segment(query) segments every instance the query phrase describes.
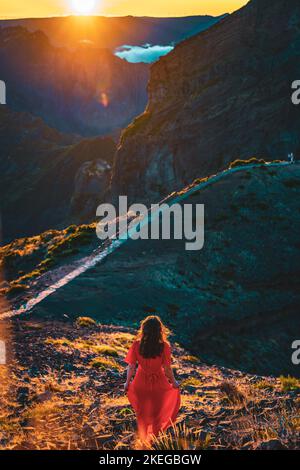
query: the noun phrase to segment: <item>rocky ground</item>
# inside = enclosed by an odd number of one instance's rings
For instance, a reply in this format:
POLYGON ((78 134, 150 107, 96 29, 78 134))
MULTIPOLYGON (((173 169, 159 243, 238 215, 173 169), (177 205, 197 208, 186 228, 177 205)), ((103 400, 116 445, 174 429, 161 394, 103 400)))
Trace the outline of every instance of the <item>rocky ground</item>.
MULTIPOLYGON (((8 349, 8 365, 0 367, 1 381, 0 422, 0 449, 119 449, 142 448, 136 437, 135 416, 122 389, 125 373, 124 356, 134 337, 135 331, 124 327, 98 325, 93 320, 81 318, 74 324, 69 321, 61 322, 22 320, 14 320, 8 323, 0 322, 1 338, 5 338, 8 349)), ((182 403, 177 426, 152 444, 154 448, 166 449, 296 449, 300 443, 300 382, 295 379, 254 376, 215 366, 209 366, 171 341, 174 354, 174 366, 181 385, 182 403)))

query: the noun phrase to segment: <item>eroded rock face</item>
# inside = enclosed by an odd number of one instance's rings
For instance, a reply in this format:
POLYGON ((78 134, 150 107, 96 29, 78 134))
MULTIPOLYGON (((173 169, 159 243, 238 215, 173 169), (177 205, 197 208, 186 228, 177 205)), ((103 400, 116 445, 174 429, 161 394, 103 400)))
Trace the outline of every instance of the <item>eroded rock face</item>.
POLYGON ((71 132, 86 136, 108 135, 115 132, 116 134, 144 109, 147 101, 148 64, 131 64, 114 56, 112 52, 106 49, 99 49, 88 43, 78 44, 75 49, 70 50, 64 47, 54 47, 43 32, 39 31, 31 33, 21 26, 17 27, 0 29, 0 55, 1 79, 5 81, 7 86, 7 104, 16 111, 26 111, 43 118, 47 124, 64 132, 71 132))
POLYGON ((64 227, 71 223, 88 222, 95 216, 97 206, 101 203, 109 182, 111 165, 115 151, 115 144, 112 139, 102 137, 80 140, 77 136, 63 134, 47 126, 42 120, 27 113, 18 113, 11 111, 8 107, 0 106, 0 171, 1 175, 0 196, 0 206, 2 222, 1 243, 43 231, 50 228, 64 227))
POLYGON ((124 132, 116 158, 113 179, 113 189, 116 194, 129 193, 132 198, 143 198, 150 201, 181 187, 196 177, 206 176, 226 167, 229 161, 239 158, 246 159, 254 155, 264 155, 267 159, 286 158, 288 152, 300 153, 299 129, 300 121, 300 111, 291 101, 291 84, 300 74, 300 6, 298 0, 252 0, 247 6, 226 18, 209 30, 179 44, 172 53, 161 59, 152 68, 149 86, 149 102, 145 113, 124 132))

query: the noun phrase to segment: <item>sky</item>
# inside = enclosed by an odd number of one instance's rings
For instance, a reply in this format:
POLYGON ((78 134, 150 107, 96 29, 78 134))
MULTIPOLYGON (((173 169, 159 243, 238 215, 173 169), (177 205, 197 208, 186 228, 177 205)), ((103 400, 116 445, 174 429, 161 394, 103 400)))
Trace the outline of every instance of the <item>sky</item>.
POLYGON ((79 14, 89 3, 91 7, 89 12, 85 11, 85 14, 122 16, 126 15, 145 16, 177 16, 200 15, 204 14, 217 15, 227 12, 231 12, 246 4, 248 0, 147 0, 46 0, 0 0, 0 18, 43 17, 61 15, 79 14))

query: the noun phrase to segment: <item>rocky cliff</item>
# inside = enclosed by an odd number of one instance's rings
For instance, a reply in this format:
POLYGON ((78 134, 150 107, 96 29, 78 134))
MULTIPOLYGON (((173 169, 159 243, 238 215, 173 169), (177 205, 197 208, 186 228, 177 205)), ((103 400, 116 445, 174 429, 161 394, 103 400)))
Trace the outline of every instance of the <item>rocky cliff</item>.
POLYGON ((1 175, 0 196, 0 208, 2 221, 1 242, 10 240, 17 237, 27 236, 49 228, 63 227, 72 222, 88 221, 95 216, 96 208, 101 202, 109 183, 112 163, 115 147, 114 141, 110 138, 101 137, 81 140, 76 136, 63 134, 47 126, 42 120, 27 113, 19 113, 11 111, 7 106, 0 106, 0 171, 1 175))
POLYGON ((208 30, 179 44, 169 55, 161 59, 152 67, 149 88, 149 102, 145 113, 138 118, 124 131, 116 158, 113 179, 113 188, 116 194, 128 194, 133 198, 143 198, 149 201, 180 187, 195 177, 204 176, 226 167, 229 161, 236 158, 245 159, 253 155, 263 155, 268 158, 286 158, 288 152, 300 153, 299 129, 300 119, 299 109, 291 103, 291 84, 300 74, 300 6, 298 0, 252 0, 243 8, 229 16, 208 30))
POLYGON ((144 64, 131 64, 115 56, 109 50, 96 48, 88 43, 78 44, 76 48, 71 50, 64 47, 55 47, 51 45, 46 35, 40 31, 30 32, 20 26, 0 29, 0 61, 1 79, 5 81, 7 86, 7 103, 14 111, 25 111, 43 118, 47 124, 64 132, 72 132, 87 136, 93 136, 117 133, 145 108, 147 100, 146 86, 148 79, 148 66, 144 64))

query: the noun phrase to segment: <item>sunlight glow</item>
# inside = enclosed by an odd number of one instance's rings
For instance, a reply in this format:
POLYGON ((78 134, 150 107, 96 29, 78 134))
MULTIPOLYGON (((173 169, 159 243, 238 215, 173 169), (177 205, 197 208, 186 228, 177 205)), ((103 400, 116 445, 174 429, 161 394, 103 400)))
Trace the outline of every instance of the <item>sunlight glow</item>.
POLYGON ((72 5, 74 12, 75 13, 81 15, 87 15, 91 14, 95 10, 96 4, 96 0, 72 0, 72 5))

